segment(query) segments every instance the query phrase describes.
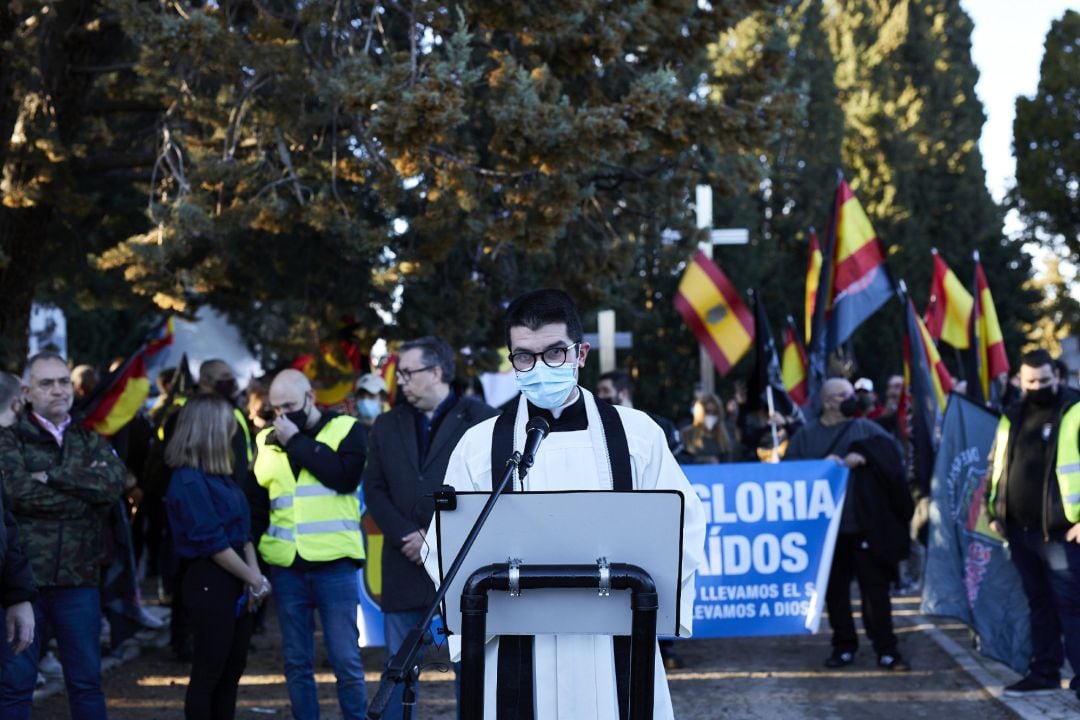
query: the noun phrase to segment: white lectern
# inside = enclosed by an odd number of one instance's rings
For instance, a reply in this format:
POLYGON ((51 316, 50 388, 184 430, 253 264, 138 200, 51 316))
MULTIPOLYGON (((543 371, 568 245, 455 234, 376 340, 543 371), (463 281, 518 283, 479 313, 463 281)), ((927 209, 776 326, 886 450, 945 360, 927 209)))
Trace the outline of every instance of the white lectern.
MULTIPOLYGON (((653 709, 656 632, 678 636, 681 583, 683 496, 677 491, 569 491, 502 494, 445 590, 443 616, 449 630, 462 636, 461 717, 483 719, 485 635, 586 634, 626 635, 630 629, 630 718, 651 719, 653 709)), ((438 504, 436 528, 440 577, 456 557, 491 497, 489 493, 457 493, 454 502, 438 504)))

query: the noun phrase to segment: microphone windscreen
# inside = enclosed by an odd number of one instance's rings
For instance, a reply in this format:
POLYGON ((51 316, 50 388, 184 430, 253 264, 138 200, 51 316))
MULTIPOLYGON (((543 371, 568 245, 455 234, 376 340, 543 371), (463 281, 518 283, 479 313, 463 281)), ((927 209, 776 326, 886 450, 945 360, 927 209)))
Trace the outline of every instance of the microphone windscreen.
POLYGON ((526 433, 530 432, 534 430, 540 430, 545 435, 549 432, 550 426, 546 419, 540 416, 535 416, 529 420, 526 426, 526 433))

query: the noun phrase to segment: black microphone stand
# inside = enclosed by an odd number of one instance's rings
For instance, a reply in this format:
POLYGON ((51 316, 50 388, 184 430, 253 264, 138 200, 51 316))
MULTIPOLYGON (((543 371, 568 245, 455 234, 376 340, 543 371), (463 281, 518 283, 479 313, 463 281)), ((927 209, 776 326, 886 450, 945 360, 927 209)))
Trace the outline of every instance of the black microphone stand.
POLYGON ((398 651, 389 662, 382 676, 378 690, 369 704, 367 718, 371 720, 380 720, 397 684, 404 683, 402 720, 411 720, 415 697, 414 687, 419 675, 416 659, 424 645, 424 637, 444 598, 496 502, 509 484, 519 466, 524 473, 528 468, 522 466, 523 459, 520 452, 515 451, 507 461, 501 478, 491 493, 449 569, 444 576, 434 599, 421 621, 412 628, 398 651))

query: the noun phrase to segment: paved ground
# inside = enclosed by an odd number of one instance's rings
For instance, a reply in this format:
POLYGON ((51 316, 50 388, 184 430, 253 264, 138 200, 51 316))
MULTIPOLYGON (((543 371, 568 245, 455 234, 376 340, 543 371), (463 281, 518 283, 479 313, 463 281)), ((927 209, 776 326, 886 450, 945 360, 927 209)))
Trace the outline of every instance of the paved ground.
MULTIPOLYGON (((840 671, 825 670, 821 662, 829 654, 828 633, 805 637, 689 641, 679 644, 687 668, 669 673, 677 718, 688 720, 785 718, 795 720, 926 718, 957 720, 1003 720, 1011 718, 1061 720, 1080 717, 1080 701, 1067 689, 1053 695, 1021 700, 1000 697, 1002 687, 1018 678, 1009 668, 971 653, 967 628, 945 618, 932 622, 918 614, 918 598, 899 598, 895 610, 902 651, 912 661, 912 672, 890 673, 877 669, 872 651, 859 652, 855 665, 840 671)), ((143 655, 110 670, 105 677, 110 717, 114 720, 181 720, 188 666, 173 660, 166 649, 149 648, 143 655)), ((257 638, 240 691, 237 718, 243 720, 289 716, 275 623, 271 614, 268 632, 257 638)), ((424 720, 453 720, 453 685, 446 676, 427 672, 417 718, 424 720)), ((334 697, 333 679, 319 649, 319 680, 323 719, 334 720, 340 717, 334 697)), ((61 691, 36 702, 34 720, 57 720, 68 717, 65 697, 61 691)), ((374 693, 384 655, 379 649, 364 651, 370 692, 374 693)))

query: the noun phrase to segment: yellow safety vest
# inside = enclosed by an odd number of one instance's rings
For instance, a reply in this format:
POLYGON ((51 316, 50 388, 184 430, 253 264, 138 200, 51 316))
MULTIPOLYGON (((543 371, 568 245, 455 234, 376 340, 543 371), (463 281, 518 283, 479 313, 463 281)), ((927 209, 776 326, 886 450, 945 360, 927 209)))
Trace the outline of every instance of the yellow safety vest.
POLYGON ((1080 402, 1068 409, 1063 416, 1059 427, 1056 460, 1056 470, 1067 520, 1072 523, 1080 522, 1080 442, 1080 402))
MULTIPOLYGON (((258 450, 254 465, 254 473, 258 484, 268 490, 270 501, 270 526, 259 541, 259 553, 268 564, 284 567, 292 566, 297 554, 306 561, 323 562, 344 558, 365 559, 360 520, 359 501, 357 493, 339 493, 325 486, 306 468, 302 468, 298 478, 294 476, 287 453, 279 445, 267 445, 266 440, 272 428, 266 428, 255 437, 258 450)), ((354 418, 342 415, 335 417, 325 424, 314 439, 336 451, 357 422, 354 418)))
MULTIPOLYGON (((246 418, 240 409, 233 407, 233 413, 245 438, 245 446, 248 465, 252 462, 254 456, 252 439, 250 429, 246 418)), ((165 442, 165 424, 164 421, 158 428, 157 433, 159 441, 165 442)), ((184 407, 188 398, 181 396, 175 399, 173 404, 179 407, 184 407)))
MULTIPOLYGON (((1059 425, 1057 442, 1055 467, 1066 519, 1071 523, 1080 522, 1080 441, 1080 403, 1076 403, 1065 412, 1059 425)), ((1011 423, 1007 417, 1001 416, 996 433, 989 503, 991 513, 995 514, 1001 480, 1005 469, 1011 423)))

